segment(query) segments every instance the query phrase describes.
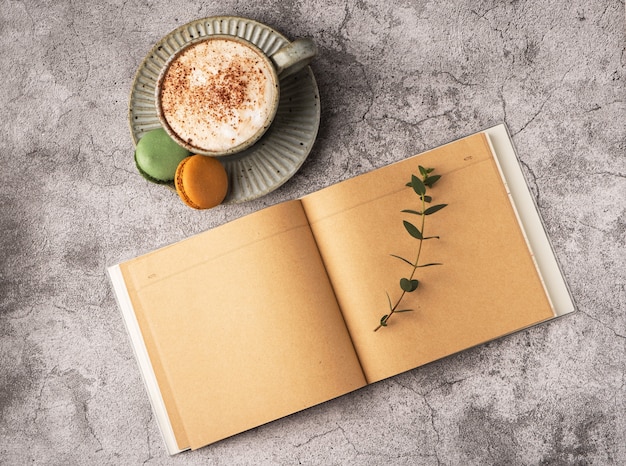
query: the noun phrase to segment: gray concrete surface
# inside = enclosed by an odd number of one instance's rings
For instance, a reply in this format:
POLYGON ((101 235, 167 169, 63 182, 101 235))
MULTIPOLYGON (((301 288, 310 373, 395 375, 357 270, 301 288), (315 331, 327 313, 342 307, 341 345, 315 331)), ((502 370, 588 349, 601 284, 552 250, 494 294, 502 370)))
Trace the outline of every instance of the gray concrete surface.
POLYGON ((9 465, 322 464, 475 464, 626 464, 626 122, 625 17, 623 0, 449 1, 368 0, 170 1, 33 2, 3 0, 0 4, 0 124, 3 132, 0 141, 0 463, 9 465), (509 125, 554 246, 580 310, 576 314, 440 361, 200 450, 171 458, 166 455, 105 272, 105 267, 278 202, 290 199, 503 121, 509 125), (299 173, 279 190, 256 201, 198 213, 184 206, 173 193, 144 181, 134 170, 127 118, 128 94, 135 69, 156 40, 186 21, 217 14, 241 15, 264 21, 289 37, 312 36, 321 47, 313 66, 321 93, 322 123, 316 145, 299 173))

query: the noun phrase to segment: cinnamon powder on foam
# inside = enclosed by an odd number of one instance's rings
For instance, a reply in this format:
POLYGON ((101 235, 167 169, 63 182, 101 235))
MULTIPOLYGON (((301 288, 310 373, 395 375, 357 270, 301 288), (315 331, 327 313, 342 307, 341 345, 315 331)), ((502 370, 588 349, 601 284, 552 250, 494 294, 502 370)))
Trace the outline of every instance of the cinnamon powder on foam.
POLYGON ((207 151, 222 151, 238 145, 252 137, 267 123, 277 91, 277 87, 267 63, 253 50, 240 43, 226 39, 203 41, 187 49, 172 62, 164 77, 161 92, 162 111, 171 129, 191 145, 207 151))

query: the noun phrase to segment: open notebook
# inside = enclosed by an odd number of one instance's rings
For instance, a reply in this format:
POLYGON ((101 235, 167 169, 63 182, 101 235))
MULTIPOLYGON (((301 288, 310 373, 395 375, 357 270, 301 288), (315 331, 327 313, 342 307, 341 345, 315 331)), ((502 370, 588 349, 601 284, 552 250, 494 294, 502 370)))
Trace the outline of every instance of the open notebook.
POLYGON ((500 125, 424 153, 331 186, 297 200, 281 203, 108 269, 150 399, 169 453, 198 448, 457 352, 573 311, 574 305, 528 189, 505 125, 500 125), (395 315, 387 327, 373 331, 389 308, 387 292, 394 293, 407 266, 391 255, 414 256, 415 243, 402 226, 403 210, 415 206, 417 196, 405 185, 421 166, 434 168, 442 177, 431 191, 437 202, 449 205, 428 219, 428 232, 441 237, 424 245, 423 262, 440 262, 444 265, 417 269, 421 287, 407 298, 414 312, 395 315))

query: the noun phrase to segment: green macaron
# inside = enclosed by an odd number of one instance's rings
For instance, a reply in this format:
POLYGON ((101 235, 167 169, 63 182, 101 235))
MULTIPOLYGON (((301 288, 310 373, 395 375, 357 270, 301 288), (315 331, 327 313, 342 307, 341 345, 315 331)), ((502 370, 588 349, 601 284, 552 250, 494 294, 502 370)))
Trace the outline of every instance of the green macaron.
POLYGON ((190 152, 176 143, 166 132, 163 128, 158 128, 150 131, 143 135, 139 140, 137 144, 134 156, 136 165, 138 170, 143 177, 152 182, 159 183, 167 183, 173 181, 178 164, 184 159, 190 155, 190 152))

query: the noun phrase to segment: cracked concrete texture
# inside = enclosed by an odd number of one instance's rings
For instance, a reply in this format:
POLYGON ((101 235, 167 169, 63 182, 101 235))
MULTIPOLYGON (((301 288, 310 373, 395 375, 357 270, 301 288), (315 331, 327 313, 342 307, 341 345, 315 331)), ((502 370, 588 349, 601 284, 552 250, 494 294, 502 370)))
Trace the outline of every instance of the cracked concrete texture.
POLYGON ((616 0, 559 2, 554 0, 519 1, 295 0, 196 2, 136 1, 70 2, 3 1, 0 11, 0 72, 3 91, 0 95, 2 175, 0 229, 0 454, 2 464, 620 464, 626 463, 626 52, 624 1, 616 0), (545 223, 580 311, 576 314, 456 355, 200 450, 169 458, 165 452, 107 279, 105 267, 281 201, 293 198, 503 121, 508 124, 545 223), (199 213, 185 207, 170 191, 148 184, 135 172, 126 115, 128 93, 136 68, 155 41, 174 28, 193 19, 218 14, 244 15, 271 25, 290 37, 312 36, 321 50, 313 65, 321 96, 322 121, 316 146, 300 171, 278 191, 255 201, 199 213))

